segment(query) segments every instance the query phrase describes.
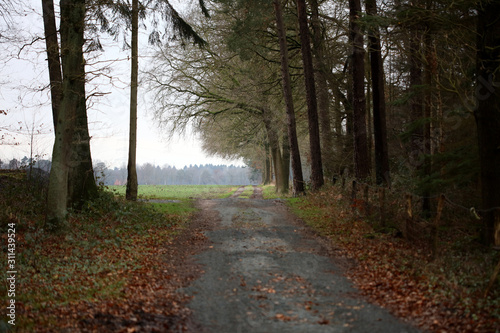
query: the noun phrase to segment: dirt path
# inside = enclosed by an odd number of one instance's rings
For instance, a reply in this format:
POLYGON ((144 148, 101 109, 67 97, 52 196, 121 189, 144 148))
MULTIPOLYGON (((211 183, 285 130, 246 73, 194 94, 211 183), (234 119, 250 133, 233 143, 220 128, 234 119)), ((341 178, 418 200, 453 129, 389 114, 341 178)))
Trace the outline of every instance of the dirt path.
POLYGON ((233 197, 226 199, 199 201, 202 211, 201 217, 208 229, 204 232, 209 241, 206 250, 200 252, 193 257, 204 268, 204 273, 182 291, 193 297, 188 306, 192 311, 192 332, 371 332, 419 332, 415 328, 393 317, 385 309, 366 303, 343 275, 342 270, 328 254, 325 249, 303 224, 287 212, 286 208, 275 201, 263 200, 259 187, 254 187, 254 194, 251 199, 237 198, 239 192, 233 197))

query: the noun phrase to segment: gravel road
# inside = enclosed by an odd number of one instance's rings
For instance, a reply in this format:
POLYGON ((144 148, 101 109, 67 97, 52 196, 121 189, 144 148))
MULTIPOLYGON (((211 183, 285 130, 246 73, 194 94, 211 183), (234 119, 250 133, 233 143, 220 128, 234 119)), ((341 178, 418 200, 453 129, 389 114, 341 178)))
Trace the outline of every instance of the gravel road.
POLYGON ((196 328, 192 331, 218 332, 371 332, 420 332, 416 328, 394 317, 384 309, 367 302, 344 276, 342 269, 317 238, 278 201, 261 199, 260 188, 254 188, 254 195, 249 199, 238 198, 238 194, 226 199, 200 201, 203 213, 210 218, 210 227, 204 232, 210 243, 208 248, 195 255, 194 259, 202 266, 204 273, 183 291, 193 297, 188 306, 193 311, 192 319, 196 328))

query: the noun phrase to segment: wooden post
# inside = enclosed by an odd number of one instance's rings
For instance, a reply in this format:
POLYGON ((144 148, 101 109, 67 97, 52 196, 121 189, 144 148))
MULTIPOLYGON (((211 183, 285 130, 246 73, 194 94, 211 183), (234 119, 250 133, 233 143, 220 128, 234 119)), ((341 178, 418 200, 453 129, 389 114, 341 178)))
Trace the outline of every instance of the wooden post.
POLYGON ((441 194, 438 199, 437 210, 436 215, 433 226, 432 227, 433 233, 432 238, 433 236, 432 245, 432 260, 436 260, 438 251, 439 233, 439 225, 443 208, 444 206, 444 200, 445 198, 443 194, 441 194))
POLYGON ((379 197, 380 215, 380 223, 383 229, 386 225, 385 212, 385 188, 381 187, 383 188, 379 188, 379 197))

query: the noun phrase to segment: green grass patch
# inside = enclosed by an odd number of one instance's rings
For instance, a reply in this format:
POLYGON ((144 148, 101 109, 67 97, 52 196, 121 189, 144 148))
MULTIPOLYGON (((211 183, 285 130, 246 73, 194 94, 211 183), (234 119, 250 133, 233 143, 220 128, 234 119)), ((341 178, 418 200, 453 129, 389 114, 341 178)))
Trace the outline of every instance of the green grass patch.
POLYGON ((264 200, 265 199, 276 199, 289 198, 291 197, 291 193, 287 193, 285 194, 276 192, 276 187, 273 185, 262 185, 263 192, 262 192, 264 200))
MULTIPOLYGON (((238 186, 226 185, 139 185, 138 190, 138 196, 143 199, 160 199, 171 200, 194 199, 208 199, 227 198, 238 189, 238 186)), ((109 186, 108 189, 116 194, 125 196, 126 186, 109 186)))
POLYGON ((188 215, 196 212, 196 208, 191 200, 179 200, 178 202, 158 203, 153 203, 155 202, 148 203, 152 208, 161 213, 171 215, 188 215))
POLYGON ((246 186, 244 190, 241 193, 238 198, 247 199, 248 199, 253 195, 254 191, 252 186, 246 186))

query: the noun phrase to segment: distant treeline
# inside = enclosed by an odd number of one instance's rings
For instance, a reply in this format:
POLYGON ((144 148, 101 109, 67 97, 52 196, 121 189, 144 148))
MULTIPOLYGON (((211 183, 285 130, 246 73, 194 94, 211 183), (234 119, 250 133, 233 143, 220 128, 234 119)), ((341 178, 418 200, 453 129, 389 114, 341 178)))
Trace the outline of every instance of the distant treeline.
MULTIPOLYGON (((208 164, 206 165, 192 165, 177 169, 176 167, 168 166, 155 166, 150 163, 145 163, 137 166, 138 181, 139 185, 240 185, 259 184, 261 181, 261 173, 257 170, 247 167, 208 164)), ((125 185, 127 178, 127 168, 124 166, 120 168, 108 168, 104 162, 99 162, 94 164, 94 170, 98 183, 105 185, 125 185)), ((29 168, 30 164, 30 160, 26 157, 21 160, 14 159, 6 163, 0 162, 0 168, 9 169, 20 169, 29 168)), ((48 160, 39 160, 33 163, 33 167, 44 171, 47 176, 50 171, 51 162, 48 160)))
MULTIPOLYGON (((137 167, 138 185, 240 185, 257 184, 261 182, 261 177, 260 173, 247 167, 220 165, 192 165, 177 169, 176 167, 167 166, 161 167, 149 163, 145 163, 137 167)), ((126 184, 127 176, 127 171, 126 167, 109 169, 105 167, 104 163, 97 163, 94 168, 98 181, 106 185, 122 185, 126 184)))

